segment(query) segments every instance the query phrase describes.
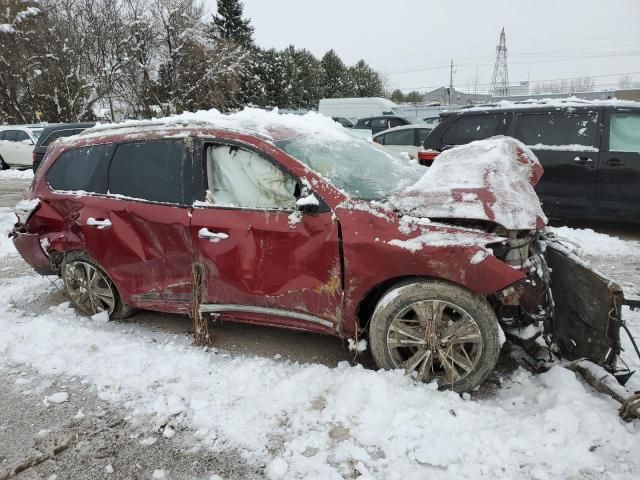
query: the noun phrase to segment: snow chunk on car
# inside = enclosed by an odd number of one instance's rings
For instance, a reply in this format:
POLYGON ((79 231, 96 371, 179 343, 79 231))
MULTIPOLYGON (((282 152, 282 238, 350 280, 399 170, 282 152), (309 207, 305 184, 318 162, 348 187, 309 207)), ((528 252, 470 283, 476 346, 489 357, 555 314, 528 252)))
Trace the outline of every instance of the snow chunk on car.
POLYGON ((528 230, 544 228, 547 221, 534 188, 543 173, 543 169, 533 152, 518 140, 509 137, 498 136, 485 140, 477 141, 448 150, 439 155, 432 165, 418 181, 390 199, 391 203, 402 213, 434 219, 465 219, 490 221, 511 230, 528 230))

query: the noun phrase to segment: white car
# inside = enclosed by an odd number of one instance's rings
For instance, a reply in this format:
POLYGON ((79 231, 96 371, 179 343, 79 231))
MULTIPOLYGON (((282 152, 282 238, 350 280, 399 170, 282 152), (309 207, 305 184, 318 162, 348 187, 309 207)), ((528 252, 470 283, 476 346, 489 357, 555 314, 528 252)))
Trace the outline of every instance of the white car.
POLYGON ((27 168, 32 167, 33 159, 32 152, 39 136, 43 132, 43 127, 9 126, 4 127, 0 127, 0 168, 4 170, 10 167, 27 168))
POLYGON ((427 136, 434 127, 427 124, 412 124, 408 125, 403 125, 380 132, 373 136, 373 141, 384 146, 384 147, 399 153, 406 153, 412 158, 417 158, 417 153, 422 147, 427 136))

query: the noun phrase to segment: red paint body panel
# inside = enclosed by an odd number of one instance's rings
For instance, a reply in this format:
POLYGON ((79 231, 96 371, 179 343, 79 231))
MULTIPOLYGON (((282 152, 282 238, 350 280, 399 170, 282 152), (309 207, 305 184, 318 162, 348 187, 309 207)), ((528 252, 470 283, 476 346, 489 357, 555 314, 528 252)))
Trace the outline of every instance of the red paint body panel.
POLYGON ((43 275, 49 275, 54 273, 49 264, 49 259, 43 250, 40 241, 40 237, 38 234, 22 233, 18 233, 13 236, 13 242, 16 249, 27 263, 33 267, 35 271, 43 275))

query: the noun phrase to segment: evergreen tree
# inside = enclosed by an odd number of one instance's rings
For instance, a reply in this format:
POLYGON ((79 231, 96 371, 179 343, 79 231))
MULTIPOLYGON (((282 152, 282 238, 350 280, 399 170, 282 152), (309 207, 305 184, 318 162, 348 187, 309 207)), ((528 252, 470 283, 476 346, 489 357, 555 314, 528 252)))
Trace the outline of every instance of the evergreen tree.
POLYGON ((214 16, 212 29, 214 38, 238 43, 239 45, 250 46, 253 42, 252 36, 254 28, 250 25, 250 20, 243 18, 243 4, 238 0, 217 0, 217 14, 214 16))
POLYGON ((389 99, 397 103, 401 103, 405 101, 405 96, 401 90, 400 89, 396 89, 389 95, 389 99))
POLYGON ((319 97, 320 99, 321 87, 320 80, 321 72, 320 63, 311 52, 305 49, 298 50, 292 45, 283 51, 284 82, 285 86, 286 104, 281 106, 293 109, 308 109, 317 108, 319 97))
POLYGON ((364 60, 360 60, 353 66, 349 68, 349 75, 353 84, 353 96, 358 97, 380 97, 384 96, 384 87, 381 79, 378 73, 369 66, 364 60))
POLYGON ((346 97, 350 95, 350 87, 347 69, 340 58, 333 49, 327 52, 322 58, 320 64, 322 69, 321 84, 321 94, 322 98, 335 98, 346 97))

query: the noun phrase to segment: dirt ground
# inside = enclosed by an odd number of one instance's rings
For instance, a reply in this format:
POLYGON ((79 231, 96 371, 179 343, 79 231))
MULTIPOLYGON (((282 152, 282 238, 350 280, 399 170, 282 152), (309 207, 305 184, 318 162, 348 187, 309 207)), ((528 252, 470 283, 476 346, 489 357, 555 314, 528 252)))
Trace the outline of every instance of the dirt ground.
MULTIPOLYGON (((160 434, 126 419, 126 411, 99 399, 95 392, 76 379, 43 377, 24 365, 14 365, 0 372, 0 480, 10 477, 16 469, 24 469, 16 478, 39 479, 152 478, 156 470, 163 469, 169 479, 207 479, 216 474, 224 478, 260 478, 264 476, 263 466, 248 466, 236 452, 214 453, 188 440, 192 434, 185 431, 178 439, 166 439, 160 434), (63 390, 69 393, 69 399, 61 404, 41 401, 46 397, 63 390)), ((217 348, 237 355, 278 356, 297 362, 319 362, 333 367, 341 361, 358 362, 372 367, 372 360, 367 353, 355 359, 342 340, 332 337, 238 324, 215 324, 212 329, 217 348)), ((186 316, 141 312, 129 320, 152 335, 156 332, 169 332, 181 335, 190 335, 191 322, 186 316)), ((629 258, 622 262, 608 262, 596 259, 599 269, 624 284, 626 288, 637 292, 640 285, 640 258, 629 258)), ((22 197, 29 179, 3 179, 0 185, 0 207, 13 207, 22 197)), ((0 284, 8 278, 25 275, 36 275, 18 256, 0 258, 0 284)), ((582 228, 587 227, 626 239, 640 240, 640 229, 633 226, 601 225, 571 225, 582 228)), ((26 306, 34 313, 40 313, 67 300, 59 291, 26 306)), ((500 383, 499 377, 509 372, 514 366, 509 360, 503 358, 495 375, 483 388, 486 396, 500 383)))

